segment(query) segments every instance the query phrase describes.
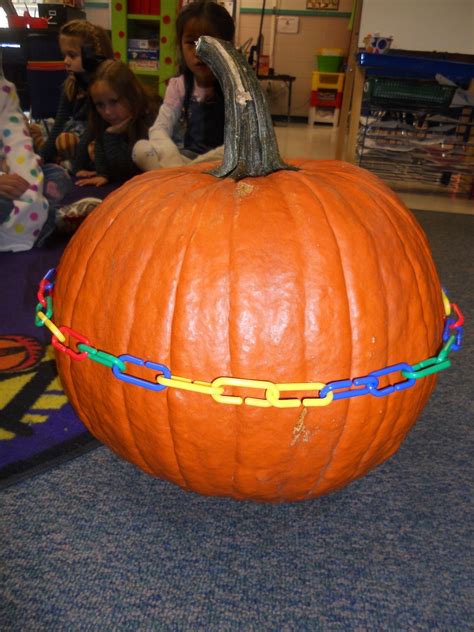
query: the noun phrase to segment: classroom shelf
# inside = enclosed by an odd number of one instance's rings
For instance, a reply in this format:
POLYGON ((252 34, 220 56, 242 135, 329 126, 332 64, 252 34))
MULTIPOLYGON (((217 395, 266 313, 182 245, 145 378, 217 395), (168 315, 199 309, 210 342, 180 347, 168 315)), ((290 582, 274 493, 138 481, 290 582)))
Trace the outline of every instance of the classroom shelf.
POLYGON ((154 77, 159 77, 160 75, 160 70, 152 70, 144 68, 143 69, 139 68, 134 68, 133 70, 134 74, 139 75, 154 77))
POLYGON ((160 15, 154 15, 127 13, 128 4, 127 0, 121 0, 111 3, 112 27, 112 42, 115 58, 128 64, 128 40, 133 39, 156 39, 159 45, 157 68, 132 68, 133 72, 145 83, 162 96, 165 92, 168 79, 177 73, 177 52, 175 44, 175 25, 180 0, 161 0, 160 15))
POLYGON ((127 18, 130 20, 145 21, 149 21, 153 22, 160 21, 161 17, 161 16, 157 15, 137 14, 127 14, 127 18))
POLYGON ((345 113, 350 112, 348 135, 345 120, 339 129, 337 158, 349 160, 379 175, 397 192, 432 193, 470 199, 474 194, 474 64, 448 60, 437 57, 426 57, 409 54, 399 54, 391 51, 383 56, 361 52, 356 55, 355 77, 351 100, 345 113), (440 77, 450 80, 454 85, 444 80, 439 81, 440 77))

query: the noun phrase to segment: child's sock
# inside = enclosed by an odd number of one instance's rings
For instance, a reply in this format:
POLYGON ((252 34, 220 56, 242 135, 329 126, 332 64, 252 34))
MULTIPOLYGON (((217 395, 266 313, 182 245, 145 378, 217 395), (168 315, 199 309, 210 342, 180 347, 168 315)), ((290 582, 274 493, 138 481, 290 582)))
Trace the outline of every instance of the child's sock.
POLYGON ((134 144, 132 155, 132 159, 137 166, 143 171, 149 171, 161 168, 160 157, 155 149, 149 141, 141 140, 134 144))
POLYGON ((59 232, 70 233, 74 232, 84 220, 102 201, 100 198, 87 197, 79 200, 68 205, 59 208, 56 214, 55 222, 59 232))

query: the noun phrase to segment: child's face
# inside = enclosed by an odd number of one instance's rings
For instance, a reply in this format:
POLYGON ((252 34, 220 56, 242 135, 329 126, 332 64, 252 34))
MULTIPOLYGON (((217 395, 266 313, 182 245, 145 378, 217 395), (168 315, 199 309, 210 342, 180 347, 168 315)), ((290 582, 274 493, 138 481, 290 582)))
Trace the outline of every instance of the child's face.
POLYGON ((59 39, 59 44, 61 52, 64 58, 65 67, 67 72, 74 73, 83 72, 81 50, 81 44, 78 37, 61 35, 59 39))
POLYGON ((195 49, 195 44, 199 37, 203 35, 208 35, 217 37, 211 25, 205 20, 197 18, 192 18, 185 24, 181 42, 181 48, 184 61, 186 65, 195 77, 198 85, 204 87, 214 85, 215 78, 212 72, 209 68, 197 55, 195 49))
POLYGON ((91 85, 90 90, 90 95, 96 109, 101 118, 111 126, 117 125, 129 118, 133 114, 127 101, 119 96, 107 81, 103 80, 98 80, 91 85))

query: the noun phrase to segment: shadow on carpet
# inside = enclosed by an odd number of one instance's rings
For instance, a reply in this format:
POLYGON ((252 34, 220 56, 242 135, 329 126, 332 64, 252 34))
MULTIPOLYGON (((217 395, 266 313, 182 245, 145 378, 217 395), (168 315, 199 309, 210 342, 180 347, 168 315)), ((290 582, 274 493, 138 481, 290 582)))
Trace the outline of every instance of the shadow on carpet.
POLYGON ((0 253, 0 289, 2 300, 0 327, 0 489, 18 481, 43 471, 100 445, 85 428, 76 416, 61 387, 57 373, 49 332, 34 324, 39 282, 48 269, 57 265, 66 244, 66 239, 57 237, 45 248, 16 253, 0 253))

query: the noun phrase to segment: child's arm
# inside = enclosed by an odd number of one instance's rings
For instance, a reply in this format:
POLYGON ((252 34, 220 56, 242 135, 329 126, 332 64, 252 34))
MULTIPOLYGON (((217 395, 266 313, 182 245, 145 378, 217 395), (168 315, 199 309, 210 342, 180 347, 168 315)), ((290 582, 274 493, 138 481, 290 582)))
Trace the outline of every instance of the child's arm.
POLYGON ((101 139, 96 139, 94 149, 94 162, 95 172, 80 171, 76 174, 79 178, 76 182, 76 186, 95 186, 99 187, 108 184, 109 180, 108 176, 106 175, 107 171, 107 166, 104 149, 102 144, 101 139), (81 174, 89 174, 84 176, 81 174))
POLYGON ((109 181, 120 182, 126 181, 139 173, 139 171, 133 162, 131 156, 131 152, 127 133, 123 133, 128 125, 129 121, 124 122, 114 127, 109 127, 100 138, 95 140, 95 151, 94 162, 96 173, 94 176, 85 178, 77 182, 78 186, 92 185, 101 186, 108 183, 109 181))
POLYGON ((0 157, 5 164, 1 168, 8 172, 1 178, 3 197, 12 201, 12 211, 0 225, 0 251, 21 251, 30 249, 35 242, 46 220, 48 212, 48 204, 43 195, 43 174, 38 165, 38 156, 33 152, 32 143, 23 114, 20 108, 14 85, 0 77, 0 127, 3 143, 0 147, 0 157))
POLYGON ((109 182, 106 155, 103 144, 103 137, 95 138, 94 147, 94 161, 95 175, 82 178, 75 183, 79 186, 103 186, 109 182))
POLYGON ((63 88, 60 99, 60 100, 54 123, 46 141, 41 149, 40 148, 39 154, 44 162, 49 162, 54 161, 57 153, 55 143, 58 136, 63 130, 73 111, 73 102, 69 101, 63 88))
POLYGON ((77 146, 76 151, 75 157, 71 168, 72 173, 80 177, 80 172, 85 170, 89 170, 92 166, 92 162, 89 157, 88 148, 93 139, 91 132, 87 129, 82 135, 77 146))
POLYGON ((4 174, 0 175, 0 196, 12 200, 18 199, 26 192, 30 185, 25 179, 16 173, 4 174))

